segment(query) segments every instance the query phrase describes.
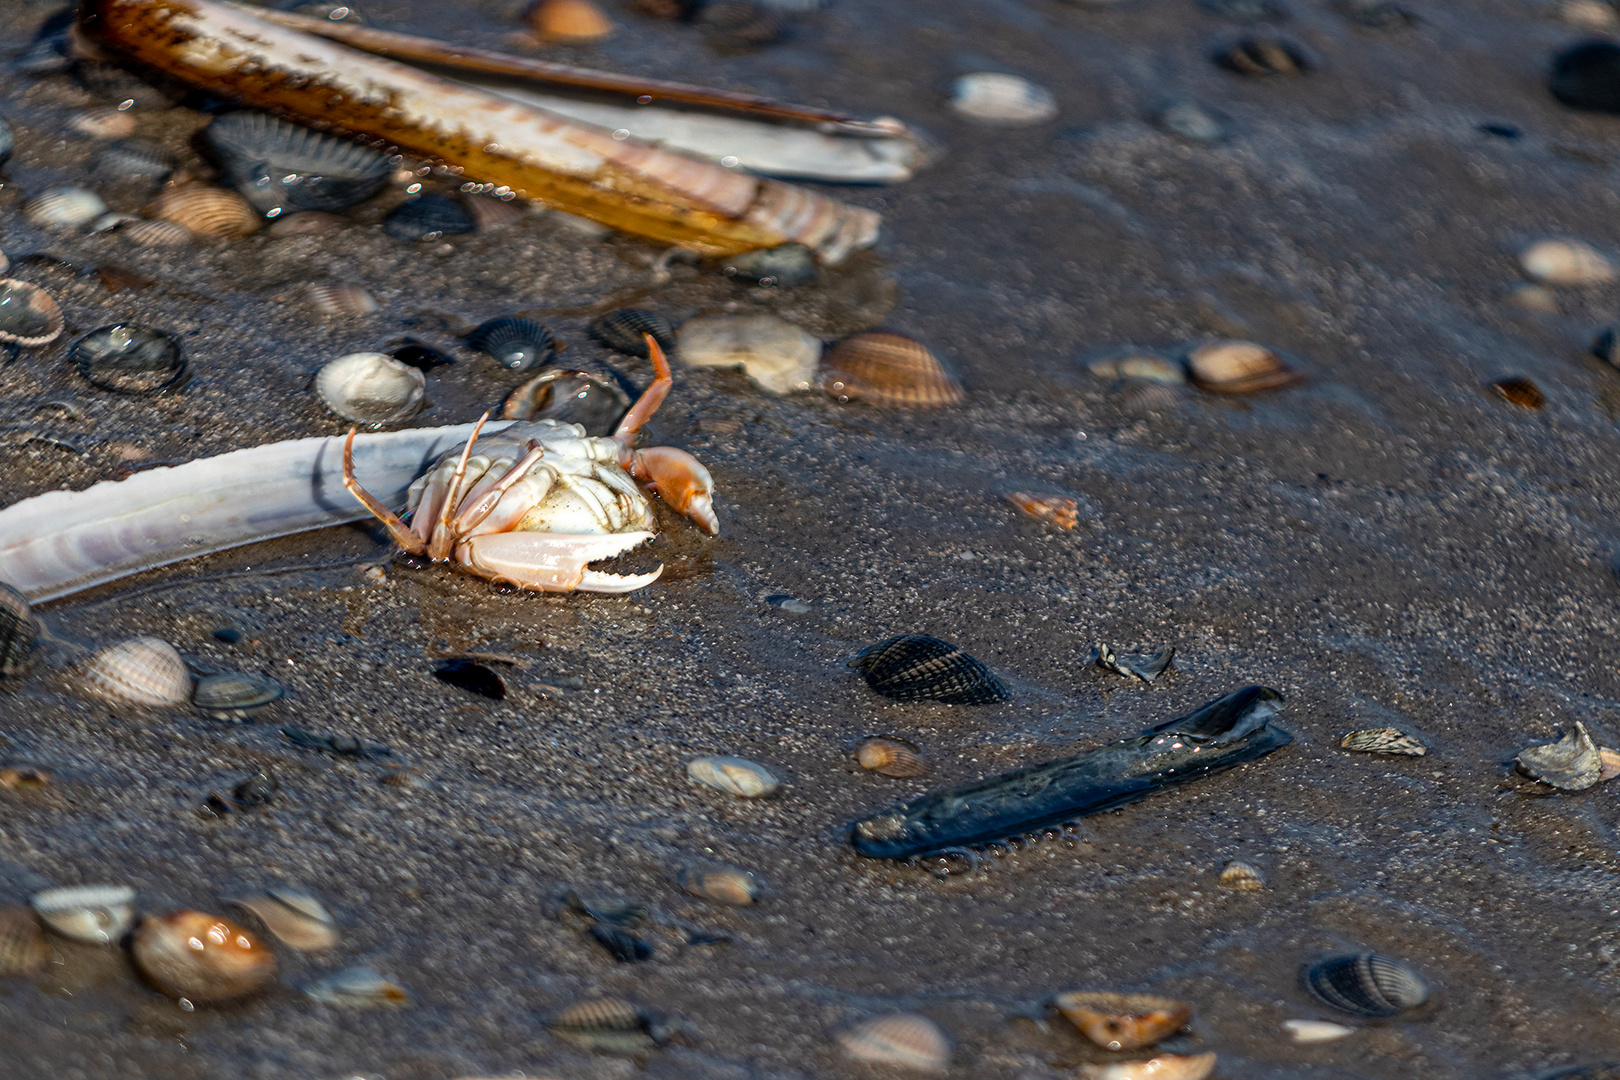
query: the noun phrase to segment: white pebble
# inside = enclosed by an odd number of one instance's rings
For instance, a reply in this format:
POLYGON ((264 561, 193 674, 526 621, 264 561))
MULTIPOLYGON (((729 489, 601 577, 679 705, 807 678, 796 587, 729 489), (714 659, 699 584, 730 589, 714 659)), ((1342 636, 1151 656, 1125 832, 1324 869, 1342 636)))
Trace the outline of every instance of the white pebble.
POLYGON ((1036 84, 1015 75, 983 72, 959 76, 951 86, 951 106, 959 115, 984 123, 1004 125, 1030 125, 1044 122, 1057 116, 1057 106, 1050 92, 1036 84))
POLYGON ((1284 1022, 1284 1026, 1293 1040, 1299 1044, 1308 1044, 1334 1041, 1353 1034, 1355 1029, 1327 1021, 1296 1019, 1291 1019, 1284 1022))

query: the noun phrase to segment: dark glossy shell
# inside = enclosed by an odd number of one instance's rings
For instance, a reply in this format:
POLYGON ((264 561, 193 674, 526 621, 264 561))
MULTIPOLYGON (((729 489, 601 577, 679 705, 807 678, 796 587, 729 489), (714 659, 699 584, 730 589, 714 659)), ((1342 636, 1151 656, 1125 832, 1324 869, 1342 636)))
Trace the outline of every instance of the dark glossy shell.
POLYGON ((1620 113, 1620 46, 1607 41, 1587 41, 1562 52, 1554 58, 1548 84, 1553 96, 1565 105, 1582 110, 1620 113))
POLYGON ((926 635, 904 635, 872 645, 848 665, 863 671, 868 685, 876 692, 901 701, 930 700, 946 704, 966 705, 995 703, 1008 700, 1010 695, 1004 684, 982 663, 952 644, 926 635))
POLYGON ((286 212, 302 210, 335 211, 350 207, 378 193, 388 182, 390 167, 387 157, 380 152, 334 136, 320 133, 262 113, 243 111, 217 117, 205 130, 202 137, 234 187, 263 214, 274 217, 286 212))
POLYGON ((27 670, 39 632, 39 625, 26 598, 10 585, 0 582, 0 679, 17 677, 27 670))
POLYGON ((1547 401, 1544 392, 1531 380, 1525 377, 1518 376, 1491 382, 1490 387, 1495 393, 1511 404, 1530 410, 1541 410, 1547 401))
POLYGON ((13 279, 2 279, 0 283, 0 342, 31 347, 48 343, 60 335, 64 322, 60 308, 51 296, 36 286, 13 279))
POLYGON ((621 926, 608 922, 597 922, 590 927, 590 935, 619 963, 631 963, 645 961, 652 957, 653 951, 651 945, 621 926))
POLYGON ((406 242, 434 240, 446 235, 470 233, 476 231, 476 221, 459 201, 442 195, 426 194, 405 202, 388 214, 383 223, 384 231, 391 237, 406 242))
POLYGON ((819 272, 814 254, 807 246, 797 243, 789 243, 775 248, 761 249, 729 257, 722 261, 722 271, 725 275, 754 281, 763 286, 791 287, 812 282, 818 278, 819 272))
POLYGON ((150 183, 161 181, 168 177, 175 167, 175 160, 162 145, 150 139, 128 138, 111 143, 98 154, 93 169, 97 176, 109 182, 118 183, 134 181, 150 183))
POLYGON ((1311 66, 1302 49, 1290 42, 1279 38, 1258 36, 1243 39, 1222 50, 1215 59, 1220 66, 1235 73, 1252 77, 1295 76, 1307 73, 1311 66))
POLYGON ((502 700, 506 695, 505 684, 498 674, 488 667, 475 661, 463 658, 455 658, 440 662, 434 669, 435 677, 450 686, 493 700, 502 700))
POLYGON ((125 395, 150 395, 176 391, 189 379, 190 371, 178 340, 154 329, 132 324, 113 324, 93 331, 75 343, 70 354, 82 377, 99 388, 125 395))
POLYGON ((193 691, 193 705, 218 718, 244 718, 251 711, 262 707, 282 697, 284 688, 275 680, 248 673, 232 672, 199 678, 193 691))
POLYGON ((554 419, 583 426, 590 436, 607 436, 612 434, 631 405, 629 396, 617 386, 588 372, 552 369, 537 376, 515 389, 504 404, 503 418, 513 420, 554 419))
POLYGON ((504 367, 517 371, 525 371, 547 364, 555 354, 553 338, 546 328, 530 320, 513 317, 501 317, 485 322, 468 335, 467 340, 471 347, 487 354, 504 367))
POLYGON ((659 313, 645 309, 628 308, 607 313, 594 320, 589 327, 589 334, 604 346, 624 354, 645 358, 650 355, 643 335, 650 333, 666 353, 674 352, 675 345, 675 330, 670 321, 659 313))
POLYGON ((1331 957, 1308 966, 1301 972, 1304 985, 1313 995, 1326 1004, 1347 1013, 1369 1018, 1389 1018, 1416 1009, 1427 1002, 1430 992, 1427 982, 1419 973, 1399 960, 1377 954, 1363 953, 1331 957))

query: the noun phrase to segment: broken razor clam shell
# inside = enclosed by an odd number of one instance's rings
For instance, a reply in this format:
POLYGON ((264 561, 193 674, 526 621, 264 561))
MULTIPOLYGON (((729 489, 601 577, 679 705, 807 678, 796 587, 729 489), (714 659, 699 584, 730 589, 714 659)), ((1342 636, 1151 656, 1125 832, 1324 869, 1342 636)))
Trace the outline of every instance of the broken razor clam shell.
POLYGON ((880 407, 923 408, 961 405, 964 397, 960 383, 925 345, 905 335, 889 331, 864 331, 842 340, 827 351, 822 382, 825 392, 840 402, 860 401, 880 407))
POLYGON ((244 672, 229 672, 202 677, 198 680, 192 694, 192 704, 217 719, 246 719, 250 713, 281 698, 285 691, 281 684, 272 679, 244 672))
POLYGON ((297 886, 274 886, 236 898, 231 903, 253 914, 276 939, 291 948, 301 951, 323 951, 334 947, 339 941, 333 917, 320 900, 311 893, 297 886))
POLYGON ((760 798, 770 795, 779 788, 781 781, 771 770, 756 762, 736 757, 711 756, 692 759, 686 764, 686 773, 691 781, 743 798, 760 798))
POLYGON ((599 998, 578 1003, 559 1012, 546 1022, 546 1027, 553 1035, 583 1050, 623 1056, 636 1056, 663 1045, 680 1029, 678 1024, 659 1012, 641 1007, 618 998, 599 998))
POLYGON ((355 205, 378 193, 388 182, 391 170, 387 156, 376 150, 258 112, 240 111, 217 116, 203 131, 202 138, 236 190, 267 218, 298 210, 336 211, 355 205))
POLYGON ((527 371, 550 362, 555 354, 555 345, 552 335, 544 326, 530 320, 516 317, 499 317, 484 322, 467 336, 468 345, 489 356, 503 367, 515 371, 527 371))
POLYGON ((183 704, 191 699, 192 679, 180 654, 168 643, 153 637, 138 637, 111 645, 94 654, 82 669, 82 682, 96 695, 113 703, 158 708, 183 704))
POLYGON ((1520 773, 1563 790, 1584 790, 1603 780, 1603 757, 1583 723, 1576 721, 1572 730, 1556 743, 1533 746, 1522 751, 1515 757, 1515 766, 1520 773))
POLYGON ((309 998, 331 1007, 363 1009, 400 1008, 410 1004, 411 999, 408 991, 368 967, 352 967, 327 974, 307 985, 303 992, 309 998))
POLYGON ((1392 727, 1356 730, 1344 735, 1339 744, 1341 748, 1352 751, 1392 755, 1423 756, 1428 752, 1426 746, 1415 737, 1392 727))
POLYGON ((740 368, 758 385, 772 393, 783 394, 809 389, 815 376, 822 349, 821 341, 798 327, 774 316, 761 315, 714 315, 695 318, 684 323, 677 336, 678 356, 687 365, 697 367, 740 368))
POLYGON ((315 390, 323 404, 337 416, 355 423, 375 427, 404 420, 420 409, 425 397, 425 378, 422 372, 381 353, 352 353, 332 361, 321 369, 315 381, 315 390))
POLYGON ((931 769, 927 759, 915 745, 895 739, 872 737, 863 739, 857 744, 855 753, 857 761, 862 768, 893 778, 908 778, 926 774, 931 769))
POLYGON ((40 635, 41 627, 26 598, 10 585, 0 582, 0 679, 16 678, 28 671, 36 643, 40 635))
POLYGON ((1186 1025, 1193 1013, 1189 1003, 1155 995, 1100 992, 1068 992, 1055 996, 1052 1004, 1093 1043, 1107 1050, 1130 1050, 1150 1045, 1173 1034, 1186 1025))
POLYGON ((926 1072, 941 1072, 950 1066, 951 1044, 944 1031, 931 1020, 913 1013, 893 1013, 855 1023, 836 1033, 835 1039, 848 1056, 858 1061, 895 1066, 926 1072))
POLYGON ((26 347, 33 347, 49 343, 62 333, 64 317, 56 301, 43 290, 31 284, 13 279, 0 279, 0 342, 26 347))
POLYGON ((1003 73, 982 72, 961 75, 951 84, 950 99, 951 108, 960 116, 988 125, 1019 126, 1039 124, 1054 118, 1058 113, 1057 105, 1050 91, 1022 77, 1003 73))
POLYGON ((1335 956, 1306 966, 1301 973, 1301 979, 1307 990, 1320 1001, 1344 1012, 1368 1018, 1390 1018, 1415 1010, 1428 1002, 1431 991, 1424 977, 1407 964, 1390 957, 1372 953, 1335 956))
POLYGON ((127 886, 103 885, 85 885, 53 888, 36 893, 30 898, 30 906, 48 928, 65 938, 90 944, 106 945, 120 941, 133 925, 135 890, 127 886))
POLYGON ((1289 744, 1293 736, 1267 722, 1280 711, 1281 694, 1267 687, 1249 686, 1216 699, 1185 716, 1158 725, 1143 734, 1062 759, 1028 766, 931 794, 864 817, 852 825, 851 841, 858 852, 873 858, 905 859, 961 848, 988 845, 1058 827, 1082 817, 1111 810, 1261 758, 1289 744))
POLYGON ((1150 685, 1171 666, 1175 653, 1175 646, 1169 646, 1150 656, 1118 656, 1106 643, 1099 643, 1094 650, 1093 660, 1096 665, 1120 675, 1135 678, 1150 685))
POLYGON ((1009 700, 1010 694, 1004 683, 985 665, 953 644, 925 635, 901 635, 869 646, 846 665, 863 673, 869 687, 880 694, 901 701, 929 700, 952 705, 992 704, 1009 700))
POLYGON ((1077 1074, 1083 1080, 1203 1080, 1212 1073, 1218 1059, 1215 1052, 1194 1055, 1162 1054, 1150 1060, 1081 1065, 1077 1074))
POLYGON ((252 994, 273 980, 277 967, 275 955, 242 928, 219 916, 186 909, 164 917, 146 916, 131 937, 131 954, 142 975, 160 991, 178 999, 206 1002, 228 1001, 252 994))
POLYGON ((644 336, 650 334, 667 354, 676 352, 676 332, 669 319, 660 313, 645 309, 627 308, 606 313, 593 321, 588 331, 595 340, 614 351, 645 359, 649 357, 649 350, 644 336))
POLYGON ((130 323, 120 323, 101 327, 88 333, 73 345, 70 355, 80 375, 94 386, 112 393, 136 396, 162 394, 176 391, 189 381, 190 369, 178 339, 155 329, 130 323))
POLYGON ((511 420, 553 419, 582 426, 588 435, 603 437, 611 435, 631 405, 630 397, 618 386, 589 372, 551 369, 523 383, 508 396, 503 408, 503 418, 511 420))

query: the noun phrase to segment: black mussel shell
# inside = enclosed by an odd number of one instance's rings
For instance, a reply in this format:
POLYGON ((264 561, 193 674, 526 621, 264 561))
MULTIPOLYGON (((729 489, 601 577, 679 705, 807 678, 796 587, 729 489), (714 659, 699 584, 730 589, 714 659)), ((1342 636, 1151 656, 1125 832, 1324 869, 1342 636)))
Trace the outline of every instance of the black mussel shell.
POLYGON ((878 693, 902 701, 927 700, 959 705, 984 704, 1006 701, 1011 696, 1005 685, 982 663, 948 642, 925 635, 904 635, 878 643, 863 651, 849 666, 862 670, 869 686, 878 693))
POLYGON ((502 700, 506 695, 505 684, 498 674, 484 665, 464 658, 457 658, 444 661, 435 666, 433 673, 439 680, 454 687, 493 700, 502 700))
POLYGON ((1559 53, 1553 60, 1548 86, 1554 97, 1564 104, 1577 109, 1615 113, 1620 112, 1620 46, 1607 41, 1588 41, 1559 53))
POLYGON ((653 953, 652 947, 646 942, 623 928, 610 922, 597 922, 590 927, 590 935, 620 963, 640 962, 650 959, 653 953))
POLYGON ((26 598, 10 585, 0 582, 0 680, 18 677, 27 670, 39 633, 39 625, 26 598))
POLYGON ((1215 56, 1216 64, 1235 73, 1252 77, 1291 76, 1303 75, 1310 70, 1311 64, 1301 48, 1283 39, 1265 36, 1258 36, 1243 39, 1222 50, 1215 56))
POLYGON ((606 347, 625 354, 643 358, 649 358, 649 350, 643 335, 650 334, 666 353, 673 352, 675 340, 674 328, 670 321, 659 313, 645 309, 626 308, 604 314, 590 324, 589 332, 592 337, 606 347))
POLYGON ((1307 966, 1302 972, 1302 980, 1307 990, 1324 1003, 1347 1013, 1369 1018, 1389 1018, 1414 1010, 1429 1001, 1430 989, 1425 979, 1416 971, 1399 960, 1373 953, 1334 956, 1307 966))
POLYGON ((224 114, 211 122, 202 137, 234 187, 262 213, 270 217, 297 210, 338 211, 368 199, 387 185, 391 167, 385 155, 367 147, 256 112, 243 111, 224 114))
POLYGON ((412 338, 406 338, 396 346, 390 349, 388 353, 392 358, 426 373, 436 368, 456 363, 454 358, 444 352, 412 338))
POLYGON ((153 183, 167 178, 175 167, 175 160, 162 145, 150 139, 134 137, 112 142, 99 153, 93 166, 94 174, 111 183, 153 183))
POLYGON ((73 345, 70 355, 82 377, 99 388, 125 395, 148 395, 177 391, 189 378, 190 371, 178 340, 157 330, 133 324, 114 324, 92 331, 73 345))
POLYGON ((1230 22, 1242 24, 1252 24, 1266 22, 1280 22, 1287 18, 1288 12, 1279 0, 1199 0, 1199 7, 1207 13, 1230 22))
POLYGON ((588 372, 554 369, 542 373, 513 391, 506 403, 502 418, 520 421, 550 419, 581 425, 590 436, 612 435, 631 404, 629 396, 617 386, 588 372))
POLYGON ((384 231, 390 236, 402 241, 431 241, 446 235, 472 233, 476 228, 476 223, 471 214, 458 200, 435 194, 425 194, 403 203, 388 214, 383 223, 384 231))
POLYGON ((738 277, 757 282, 763 286, 792 287, 813 282, 819 277, 819 270, 814 254, 807 246, 797 243, 789 243, 774 248, 760 249, 729 257, 722 261, 722 272, 727 276, 738 277))
POLYGON ((505 368, 518 371, 529 370, 549 362, 555 354, 553 338, 546 328, 530 320, 513 317, 500 317, 485 322, 468 335, 467 340, 470 346, 489 355, 505 368))

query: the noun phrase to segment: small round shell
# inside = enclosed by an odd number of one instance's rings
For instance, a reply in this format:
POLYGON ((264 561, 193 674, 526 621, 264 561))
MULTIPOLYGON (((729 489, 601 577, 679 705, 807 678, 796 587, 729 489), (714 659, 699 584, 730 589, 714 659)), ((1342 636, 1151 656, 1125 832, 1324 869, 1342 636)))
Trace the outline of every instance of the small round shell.
POLYGON ((194 239, 193 234, 183 226, 173 222, 152 220, 139 220, 122 225, 118 230, 118 234, 133 243, 148 247, 181 247, 190 245, 194 239))
POLYGON ((614 27, 610 18, 591 0, 536 0, 526 13, 525 20, 536 35, 543 41, 551 43, 585 43, 600 40, 612 35, 614 27))
POLYGON ((1520 252, 1520 263, 1527 275, 1543 284, 1578 286, 1606 284, 1615 280, 1617 272, 1614 262, 1590 245, 1580 241, 1565 239, 1549 239, 1536 242, 1520 252))
POLYGON ((378 310, 379 305, 374 296, 362 286, 333 282, 312 282, 305 289, 310 306, 323 316, 358 317, 368 315, 378 310))
POLYGON ((1388 1018, 1408 1012, 1426 1003, 1430 993, 1426 980, 1414 969, 1398 960, 1377 954, 1365 953, 1331 957, 1308 966, 1302 972, 1302 980, 1309 991, 1322 1002, 1347 1013, 1370 1018, 1388 1018))
POLYGON ((1288 367, 1274 350, 1251 342, 1234 340, 1218 340, 1197 345, 1188 355, 1187 361, 1193 383, 1209 392, 1237 394, 1280 389, 1298 385, 1304 378, 1288 367))
POLYGON ((1058 110, 1052 94, 1044 88, 1026 79, 1011 74, 983 72, 963 75, 952 82, 950 97, 951 108, 960 116, 985 124, 1016 126, 1039 124, 1054 118, 1058 110))
POLYGON ((1238 74, 1253 77, 1296 76, 1306 74, 1311 66, 1303 50, 1293 43, 1276 37, 1257 36, 1243 39, 1222 50, 1215 59, 1221 67, 1238 74))
POLYGON ((901 701, 929 700, 956 705, 989 704, 1008 700, 1010 695, 1004 683, 982 663, 951 643, 925 635, 904 635, 883 641, 867 648, 847 665, 862 670, 869 686, 876 692, 901 701))
POLYGON ((315 390, 324 406, 343 419, 369 426, 378 426, 406 419, 421 407, 425 394, 425 378, 422 372, 381 353, 355 353, 336 359, 322 368, 316 379, 315 390))
POLYGON ((131 953, 139 970, 154 987, 177 999, 208 1002, 233 1000, 256 992, 274 977, 277 964, 273 953, 253 938, 246 930, 217 915, 187 909, 167 916, 146 916, 132 935, 131 953))
POLYGON ((1295 1043, 1304 1045, 1334 1041, 1352 1035, 1355 1029, 1326 1021, 1302 1019, 1291 1019, 1283 1022, 1283 1027, 1295 1043))
POLYGON ((34 975, 44 969, 50 958, 49 949, 35 913, 25 906, 17 905, 0 905, 0 976, 34 975))
POLYGON ((36 286, 14 279, 0 279, 0 341, 28 347, 46 344, 58 337, 63 330, 64 318, 60 308, 51 296, 36 286))
POLYGON ((400 1008, 410 1004, 411 999, 408 991, 370 968, 354 967, 331 973, 306 986, 304 992, 308 997, 327 1005, 343 1008, 400 1008))
POLYGON ((387 183, 392 169, 386 155, 374 149, 258 112, 240 111, 219 116, 203 131, 203 138, 235 188, 260 212, 270 217, 301 210, 336 211, 356 204, 378 193, 387 183))
POLYGON ((921 408, 959 405, 964 399, 960 385, 926 346, 908 336, 888 331, 865 331, 845 339, 829 349, 825 358, 823 384, 828 394, 841 402, 861 401, 882 407, 904 407, 921 408))
POLYGON ((1149 1060, 1082 1065, 1077 1075, 1087 1080, 1203 1080, 1213 1072, 1217 1059, 1215 1052, 1196 1055, 1183 1055, 1163 1054, 1149 1060))
POLYGON ((589 332, 592 337, 606 347, 628 355, 644 358, 650 356, 644 335, 650 333, 667 354, 674 352, 676 345, 675 331, 670 321, 662 314, 645 309, 628 308, 606 313, 590 323, 589 332))
POLYGON ((509 395, 503 407, 503 419, 519 420, 553 419, 582 426, 590 436, 610 436, 631 405, 628 395, 616 385, 587 372, 551 369, 522 384, 509 395))
POLYGON ((800 328, 771 315, 712 315, 691 319, 682 326, 678 335, 679 358, 693 367, 742 368, 755 383, 772 393, 785 394, 810 388, 816 374, 816 366, 821 354, 821 341, 800 328))
POLYGON ((1341 748, 1351 751, 1394 755, 1425 756, 1427 749, 1424 744, 1416 738, 1393 727, 1349 731, 1340 741, 1341 748))
POLYGON ((74 187, 62 187, 46 191, 24 205, 24 215, 29 222, 43 228, 74 229, 89 225, 108 211, 106 202, 93 191, 74 187))
POLYGON ((257 230, 262 223, 260 216, 239 194, 224 189, 202 186, 188 186, 169 189, 161 193, 146 209, 147 216, 160 220, 170 221, 183 226, 198 236, 229 238, 245 236, 257 230))
POLYGON ((692 895, 717 902, 737 906, 753 905, 760 893, 760 885, 755 875, 735 867, 725 866, 699 866, 686 868, 679 876, 679 883, 684 890, 692 895))
POLYGON ((0 680, 18 677, 27 671, 40 630, 39 624, 26 598, 12 586, 0 582, 0 680))
POLYGON ((133 923, 135 890, 126 886, 98 885, 56 887, 34 894, 30 899, 30 906, 48 928, 66 939, 92 944, 112 944, 122 939, 133 923))
POLYGON ((179 653, 168 643, 154 637, 140 637, 123 641, 98 651, 85 666, 82 679, 92 692, 114 703, 156 707, 186 704, 191 694, 192 679, 179 653))
POLYGON ((205 712, 220 719, 245 719, 250 712, 281 698, 284 693, 283 687, 273 679, 245 672, 231 672, 207 676, 198 680, 192 697, 193 705, 205 712))
POLYGON ((1265 879, 1258 869, 1247 863, 1239 861, 1234 861, 1227 864, 1220 874, 1218 880, 1219 886, 1230 891, 1249 892, 1263 891, 1266 886, 1265 879))
POLYGON ((1519 772, 1563 790, 1583 790, 1593 786, 1602 780, 1603 762, 1601 753, 1583 723, 1576 722, 1572 730, 1560 742, 1530 747, 1520 752, 1514 761, 1519 772))
POLYGON ((447 235, 472 233, 476 230, 476 222, 462 203, 456 199, 436 194, 426 194, 410 200, 395 208, 384 220, 383 229, 389 236, 405 242, 432 241, 447 235))
POLYGON ((907 778, 926 774, 930 768, 928 761, 915 746, 893 739, 873 737, 862 739, 856 746, 856 758, 861 767, 888 777, 907 778))
POLYGON ((189 379, 190 371, 178 339, 157 330, 133 324, 116 324, 97 328, 75 343, 69 353, 81 376, 100 389, 127 395, 148 395, 168 393, 177 390, 189 379))
POLYGON ((109 106, 88 109, 76 113, 69 121, 68 126, 75 132, 95 139, 119 139, 133 134, 136 126, 135 115, 125 107, 109 106))
POLYGON ((527 371, 547 364, 555 354, 554 338, 545 327, 531 320, 514 317, 499 317, 485 322, 467 336, 469 346, 490 356, 503 367, 515 371, 527 371))
POLYGON ((780 786, 780 779, 763 765, 743 758, 720 756, 694 758, 685 765, 688 778, 698 783, 743 798, 758 798, 770 795, 780 786))
POLYGON ((858 1022, 836 1033, 835 1039, 850 1058, 863 1062, 897 1066, 918 1071, 939 1072, 950 1067, 951 1045, 944 1031, 932 1021, 918 1014, 894 1013, 858 1022))
POLYGON ((1191 1006, 1184 1002, 1154 995, 1101 992, 1069 992, 1058 995, 1053 1002, 1056 1008, 1090 1040, 1097 1045, 1109 1050, 1136 1049, 1164 1039, 1184 1027, 1192 1014, 1191 1006))

